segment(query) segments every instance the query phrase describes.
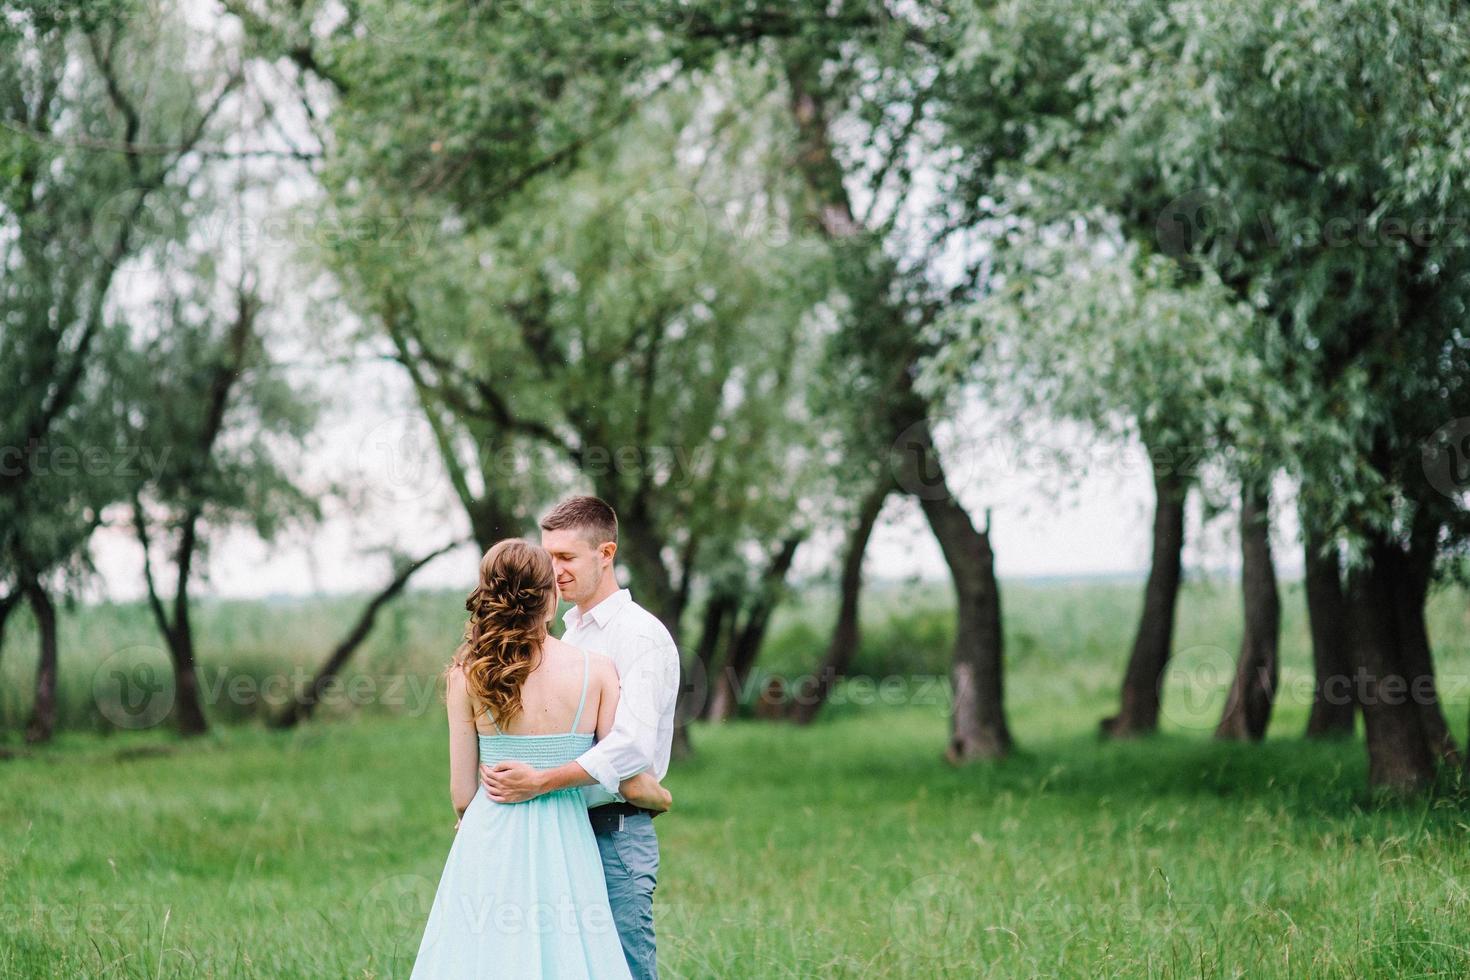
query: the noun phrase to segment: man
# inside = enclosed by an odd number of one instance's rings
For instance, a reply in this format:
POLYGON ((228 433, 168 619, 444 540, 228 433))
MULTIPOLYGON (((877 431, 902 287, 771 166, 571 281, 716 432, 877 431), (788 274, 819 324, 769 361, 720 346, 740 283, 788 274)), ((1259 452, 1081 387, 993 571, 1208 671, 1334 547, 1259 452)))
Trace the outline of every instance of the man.
POLYGON ((619 537, 614 509, 599 498, 583 496, 564 500, 541 519, 542 545, 551 555, 561 598, 576 605, 564 615, 566 642, 611 656, 620 676, 621 692, 612 732, 575 761, 546 771, 512 761, 481 767, 481 780, 491 801, 512 804, 567 787, 582 787, 602 859, 610 903, 629 969, 636 980, 657 977, 652 901, 659 864, 658 845, 652 822, 654 812, 628 804, 617 792, 621 781, 649 769, 662 781, 669 767, 680 661, 671 635, 657 618, 633 601, 629 590, 618 587, 613 566, 619 537))

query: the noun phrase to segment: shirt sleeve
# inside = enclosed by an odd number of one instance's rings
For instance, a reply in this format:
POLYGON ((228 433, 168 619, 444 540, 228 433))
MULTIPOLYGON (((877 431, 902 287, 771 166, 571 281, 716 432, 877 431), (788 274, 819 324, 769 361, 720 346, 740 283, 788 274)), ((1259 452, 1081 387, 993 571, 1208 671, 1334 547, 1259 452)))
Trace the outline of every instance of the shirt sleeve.
POLYGON ((576 760, 609 794, 616 794, 622 780, 652 767, 657 756, 660 720, 672 712, 679 685, 679 658, 671 637, 666 635, 638 637, 620 669, 620 696, 612 730, 576 760))

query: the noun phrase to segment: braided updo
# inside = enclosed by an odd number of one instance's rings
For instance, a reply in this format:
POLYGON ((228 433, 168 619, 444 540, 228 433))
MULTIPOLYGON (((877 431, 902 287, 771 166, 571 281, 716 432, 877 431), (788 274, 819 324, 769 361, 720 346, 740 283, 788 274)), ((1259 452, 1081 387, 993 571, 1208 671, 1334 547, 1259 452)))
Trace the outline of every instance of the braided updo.
POLYGON ((534 658, 547 634, 547 622, 556 607, 555 576, 550 555, 538 545, 516 537, 497 542, 481 559, 478 584, 465 601, 469 615, 463 642, 454 656, 454 664, 464 669, 468 689, 480 706, 476 715, 488 710, 497 727, 504 728, 522 711, 521 687, 534 666, 534 658))

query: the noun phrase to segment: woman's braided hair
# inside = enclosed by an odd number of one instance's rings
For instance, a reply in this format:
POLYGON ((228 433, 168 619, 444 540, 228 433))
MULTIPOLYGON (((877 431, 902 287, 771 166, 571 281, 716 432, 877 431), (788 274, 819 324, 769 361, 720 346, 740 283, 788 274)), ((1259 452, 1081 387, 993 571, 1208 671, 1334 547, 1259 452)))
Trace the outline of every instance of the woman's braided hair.
POLYGON ((538 545, 516 537, 497 542, 481 559, 478 584, 465 601, 469 616, 463 639, 451 666, 460 666, 465 672, 468 690, 478 704, 476 716, 488 710, 495 724, 502 730, 522 712, 521 688, 535 664, 535 658, 547 634, 547 621, 556 608, 555 576, 550 555, 538 545))

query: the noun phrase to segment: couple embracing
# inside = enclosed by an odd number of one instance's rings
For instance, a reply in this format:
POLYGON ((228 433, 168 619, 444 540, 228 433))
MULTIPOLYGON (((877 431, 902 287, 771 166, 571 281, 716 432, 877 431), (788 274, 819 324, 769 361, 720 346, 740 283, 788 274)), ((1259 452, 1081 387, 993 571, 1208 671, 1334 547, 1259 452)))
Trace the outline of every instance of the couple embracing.
POLYGON ((498 542, 481 560, 479 582, 466 601, 469 617, 465 637, 446 673, 451 798, 460 817, 413 968, 413 980, 460 980, 464 978, 652 978, 657 976, 652 903, 660 858, 652 818, 670 807, 672 799, 660 782, 668 768, 679 679, 678 653, 667 628, 616 584, 617 517, 610 506, 596 497, 572 497, 555 506, 541 521, 541 544, 513 538, 498 542), (561 641, 547 632, 560 598, 573 603, 561 641))

